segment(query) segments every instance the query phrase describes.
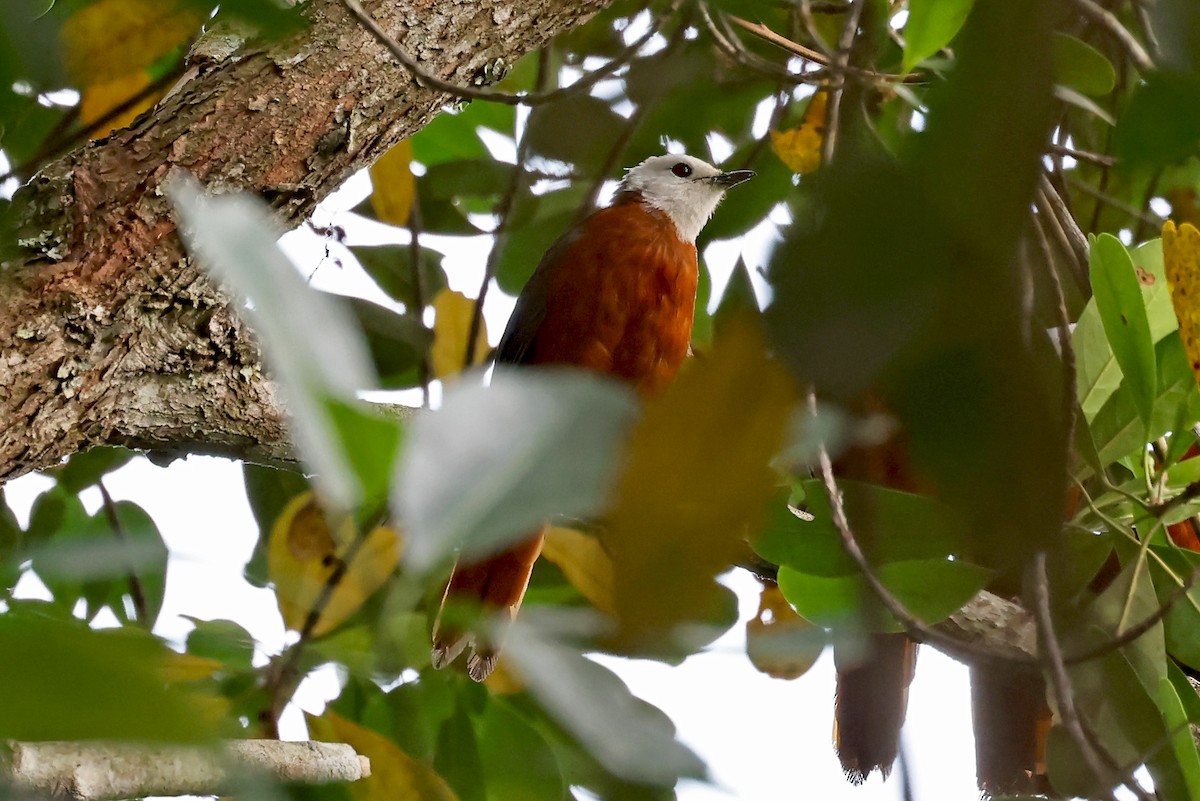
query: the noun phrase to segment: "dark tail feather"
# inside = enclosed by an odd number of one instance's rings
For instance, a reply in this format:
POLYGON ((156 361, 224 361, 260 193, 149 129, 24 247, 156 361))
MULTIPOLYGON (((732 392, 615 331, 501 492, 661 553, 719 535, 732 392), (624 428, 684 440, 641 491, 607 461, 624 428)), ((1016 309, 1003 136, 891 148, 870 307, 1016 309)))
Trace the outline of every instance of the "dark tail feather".
POLYGON ((861 658, 847 665, 835 655, 838 669, 835 715, 835 745, 848 780, 855 784, 862 783, 873 770, 879 770, 884 777, 888 775, 898 753, 899 735, 906 711, 908 690, 915 669, 916 643, 903 634, 875 634, 870 636, 861 658))
POLYGON ((987 795, 1031 794, 1046 789, 1044 760, 1046 740, 1051 715, 1046 700, 1044 683, 1040 676, 1031 672, 1020 672, 983 665, 972 667, 970 672, 971 684, 973 727, 975 736, 978 786, 987 795))
POLYGON ((482 562, 457 565, 445 591, 433 631, 432 665, 439 669, 453 662, 470 645, 471 653, 468 662, 468 673, 474 681, 482 682, 494 670, 506 625, 514 618, 525 594, 533 567, 541 551, 544 540, 544 531, 482 562), (469 608, 476 614, 475 623, 461 625, 457 616, 469 608))

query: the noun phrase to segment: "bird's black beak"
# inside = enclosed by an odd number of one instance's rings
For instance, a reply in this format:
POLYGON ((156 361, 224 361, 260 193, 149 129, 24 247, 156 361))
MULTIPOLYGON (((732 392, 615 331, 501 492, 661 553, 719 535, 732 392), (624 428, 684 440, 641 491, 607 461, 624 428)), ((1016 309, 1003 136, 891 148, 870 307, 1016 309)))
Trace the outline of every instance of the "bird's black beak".
POLYGON ((709 179, 712 183, 727 189, 742 183, 752 178, 757 174, 753 170, 736 170, 720 173, 709 179))

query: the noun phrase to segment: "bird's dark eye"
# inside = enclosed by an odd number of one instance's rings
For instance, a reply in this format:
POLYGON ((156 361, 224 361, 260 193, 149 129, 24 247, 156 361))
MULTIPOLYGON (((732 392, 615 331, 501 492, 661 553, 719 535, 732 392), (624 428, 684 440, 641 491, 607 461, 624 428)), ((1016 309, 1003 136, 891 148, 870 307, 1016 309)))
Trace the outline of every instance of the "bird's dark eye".
POLYGON ((686 178, 692 175, 693 171, 692 167, 685 163, 681 162, 676 164, 671 168, 671 172, 676 176, 680 178, 686 178))

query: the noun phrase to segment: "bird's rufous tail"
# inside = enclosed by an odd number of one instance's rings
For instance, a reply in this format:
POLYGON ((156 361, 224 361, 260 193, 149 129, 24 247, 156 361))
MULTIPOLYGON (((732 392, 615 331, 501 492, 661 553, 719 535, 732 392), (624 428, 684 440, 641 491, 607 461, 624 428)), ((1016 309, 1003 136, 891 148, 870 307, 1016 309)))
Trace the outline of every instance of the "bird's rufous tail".
POLYGON ((439 669, 451 664, 469 645, 471 650, 467 665, 469 676, 478 683, 484 681, 495 667, 505 629, 515 616, 525 594, 533 567, 542 549, 545 529, 505 551, 481 562, 457 564, 447 585, 433 630, 432 666, 439 669), (470 615, 472 623, 464 625, 458 622, 463 614, 470 615))
POLYGON ((837 690, 835 709, 835 746, 847 777, 852 783, 859 784, 874 770, 878 769, 886 778, 898 753, 900 730, 905 717, 909 685, 914 674, 917 644, 903 634, 872 634, 861 658, 848 665, 838 659, 837 690))

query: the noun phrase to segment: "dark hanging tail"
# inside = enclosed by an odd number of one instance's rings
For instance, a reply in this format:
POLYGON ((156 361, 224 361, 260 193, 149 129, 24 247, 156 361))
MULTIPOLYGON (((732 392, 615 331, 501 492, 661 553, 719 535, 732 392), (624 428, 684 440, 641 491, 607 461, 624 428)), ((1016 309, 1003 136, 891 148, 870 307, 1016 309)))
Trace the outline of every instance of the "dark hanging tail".
POLYGON ((970 670, 973 725, 976 747, 977 778, 980 789, 988 796, 1036 794, 1046 790, 1044 755, 1051 714, 1046 699, 1044 682, 1038 673, 983 665, 973 666, 970 670))
POLYGON ((885 778, 889 773, 898 753, 900 730, 905 717, 909 685, 914 675, 917 644, 903 634, 873 634, 868 636, 866 646, 853 664, 835 654, 838 671, 835 713, 835 745, 848 780, 855 784, 861 784, 873 770, 879 770, 885 778))

